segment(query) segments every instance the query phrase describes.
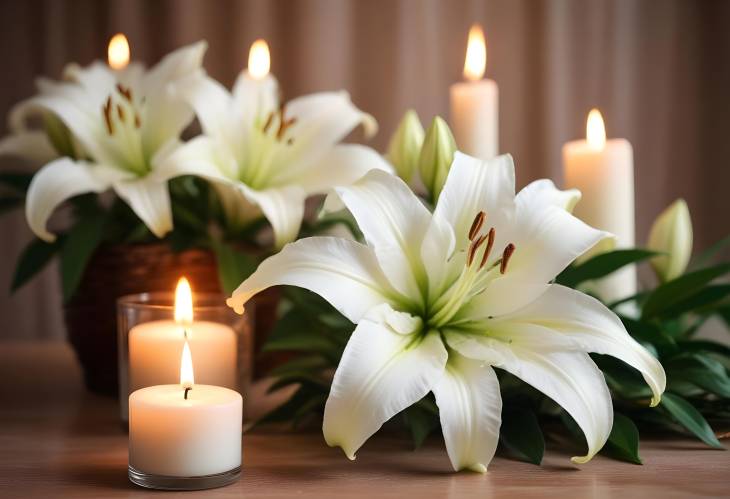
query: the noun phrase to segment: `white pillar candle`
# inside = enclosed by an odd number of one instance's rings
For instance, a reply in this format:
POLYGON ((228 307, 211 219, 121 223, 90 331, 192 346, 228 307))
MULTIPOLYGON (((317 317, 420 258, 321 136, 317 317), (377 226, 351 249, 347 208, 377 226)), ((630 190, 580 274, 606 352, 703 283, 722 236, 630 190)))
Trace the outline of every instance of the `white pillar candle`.
MULTIPOLYGON (((206 321, 194 321, 193 312, 192 293, 187 279, 181 278, 176 289, 174 320, 164 320, 152 321, 136 325, 128 332, 128 373, 129 393, 144 387, 174 383, 179 377, 179 354, 187 337, 197 369, 199 383, 238 389, 237 350, 237 336, 233 328, 225 324, 206 321)), ((126 419, 128 411, 126 404, 128 394, 122 394, 121 418, 126 419)))
POLYGON ((237 389, 237 341, 235 331, 228 325, 205 321, 196 321, 184 327, 174 320, 148 322, 133 327, 129 333, 129 371, 130 391, 149 386, 173 383, 179 376, 179 355, 187 335, 195 364, 198 379, 200 383, 226 387, 233 389, 237 389))
POLYGON ((242 106, 253 107, 257 109, 256 115, 261 119, 266 119, 266 114, 279 107, 278 96, 278 82, 270 72, 270 53, 268 45, 264 39, 258 39, 250 46, 248 61, 248 66, 239 80, 240 84, 246 87, 242 89, 238 88, 234 89, 234 97, 247 100, 241 103, 242 106))
POLYGON ((464 76, 468 81, 453 84, 450 89, 450 105, 451 113, 450 120, 452 129, 458 149, 470 155, 483 159, 490 159, 498 155, 498 87, 495 81, 483 78, 486 66, 486 46, 481 26, 475 25, 470 29, 464 69, 464 76))
POLYGON ((198 477, 228 472, 241 466, 242 398, 239 393, 223 387, 194 384, 189 350, 185 342, 180 377, 182 383, 147 387, 133 392, 129 398, 129 466, 139 473, 168 477, 198 477))
MULTIPOLYGON (((612 139, 607 141, 602 117, 596 109, 589 113, 587 124, 587 139, 568 142, 563 147, 563 160, 565 188, 578 188, 582 193, 582 200, 575 206, 574 214, 589 225, 613 233, 616 237, 615 241, 607 240, 599 244, 586 255, 591 256, 613 248, 632 248, 635 244, 635 227, 633 153, 631 144, 626 139, 612 139)), ((605 301, 609 303, 635 294, 637 285, 635 266, 628 266, 594 283, 589 290, 595 293, 605 301)))

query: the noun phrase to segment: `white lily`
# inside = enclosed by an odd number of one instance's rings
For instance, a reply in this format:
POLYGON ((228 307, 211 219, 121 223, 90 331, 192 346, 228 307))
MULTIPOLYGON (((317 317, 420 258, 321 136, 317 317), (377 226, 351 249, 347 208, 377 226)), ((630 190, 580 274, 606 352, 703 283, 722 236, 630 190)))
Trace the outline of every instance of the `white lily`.
POLYGON ((173 174, 162 175, 157 167, 162 159, 180 145, 178 137, 182 131, 194 118, 193 110, 170 90, 174 81, 199 69, 207 46, 203 41, 172 52, 147 72, 140 64, 133 63, 118 72, 97 61, 85 68, 70 64, 65 70, 63 83, 44 79, 38 80, 39 94, 17 105, 10 114, 10 127, 14 133, 0 143, 0 154, 18 154, 41 160, 49 160, 58 155, 43 132, 28 130, 27 119, 34 114, 55 116, 64 124, 70 134, 75 149, 82 152, 78 159, 63 157, 47 163, 32 179, 26 198, 26 215, 29 226, 39 237, 52 242, 56 237, 46 229, 47 220, 58 205, 71 197, 88 192, 102 192, 112 188, 132 209, 157 237, 161 237, 173 227, 167 181, 173 174))
POLYGON ((212 181, 220 195, 228 218, 234 225, 242 225, 262 212, 272 225, 277 248, 296 238, 303 218, 305 200, 308 195, 326 193, 334 186, 348 184, 359 178, 372 168, 391 169, 386 161, 373 150, 361 145, 338 143, 361 123, 369 135, 378 128, 373 118, 355 107, 346 92, 325 92, 297 98, 285 104, 280 103, 277 81, 270 75, 257 79, 242 71, 231 92, 214 80, 200 72, 177 84, 177 90, 195 110, 205 133, 187 143, 166 161, 171 171, 202 176, 212 181))
POLYGON ((454 468, 485 472, 498 444, 502 400, 493 366, 509 371, 552 398, 570 414, 585 434, 589 452, 572 460, 586 463, 605 443, 611 430, 613 417, 611 398, 603 375, 586 352, 614 355, 640 371, 653 392, 652 406, 657 404, 665 387, 665 374, 659 362, 628 335, 619 318, 596 299, 551 282, 570 262, 608 234, 587 226, 564 209, 575 201, 576 191, 558 191, 549 180, 536 181, 515 196, 512 157, 504 155, 486 163, 457 152, 448 178, 432 215, 400 179, 374 170, 353 185, 336 189, 358 223, 368 244, 331 238, 306 238, 289 245, 262 263, 227 301, 240 314, 247 299, 271 285, 295 285, 317 292, 357 325, 342 356, 325 409, 323 431, 327 444, 341 446, 349 458, 385 421, 433 391, 438 406, 448 454, 454 468))

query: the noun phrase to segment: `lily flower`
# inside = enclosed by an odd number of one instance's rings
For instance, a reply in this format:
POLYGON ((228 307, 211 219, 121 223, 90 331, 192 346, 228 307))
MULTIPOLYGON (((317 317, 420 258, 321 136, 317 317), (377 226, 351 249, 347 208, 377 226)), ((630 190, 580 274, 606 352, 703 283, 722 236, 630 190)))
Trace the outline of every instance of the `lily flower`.
POLYGON ((358 222, 367 244, 334 238, 316 237, 299 240, 265 261, 228 299, 228 304, 241 314, 250 296, 272 285, 296 285, 319 294, 357 325, 342 355, 325 408, 323 430, 328 445, 341 447, 351 460, 358 449, 384 422, 431 392, 435 395, 447 449, 453 468, 485 472, 497 446, 501 419, 501 396, 494 367, 506 370, 546 394, 565 409, 583 430, 589 451, 572 461, 583 464, 604 446, 613 425, 612 401, 603 374, 587 353, 594 352, 615 356, 640 371, 653 392, 652 406, 657 404, 665 387, 665 374, 658 360, 629 336, 618 317, 600 302, 580 292, 550 282, 563 268, 607 234, 585 224, 565 210, 575 200, 575 191, 558 191, 549 180, 535 181, 515 196, 513 161, 509 155, 484 162, 457 152, 434 212, 430 213, 400 178, 374 170, 351 186, 337 188, 337 193, 358 222))
POLYGON ((64 81, 58 82, 42 79, 37 82, 39 94, 19 104, 10 112, 10 128, 14 133, 0 143, 0 153, 25 155, 32 158, 48 160, 62 152, 50 146, 58 142, 59 133, 70 143, 69 152, 75 157, 64 156, 48 163, 33 177, 26 198, 26 216, 29 226, 40 238, 50 242, 56 237, 46 229, 47 220, 58 205, 76 195, 91 192, 99 193, 111 188, 124 200, 157 237, 163 237, 172 227, 172 217, 166 177, 157 170, 160 161, 180 145, 179 134, 194 118, 193 110, 170 90, 173 82, 199 69, 207 46, 203 41, 172 52, 147 72, 136 62, 117 72, 99 61, 85 68, 70 64, 65 70, 64 81), (49 137, 43 137, 43 132, 29 130, 27 120, 36 114, 61 122, 65 129, 58 131, 58 122, 49 137))
POLYGON ((362 145, 338 143, 361 123, 367 134, 372 135, 377 128, 376 120, 354 106, 346 92, 324 92, 296 98, 286 103, 280 102, 277 82, 270 74, 256 79, 247 72, 242 72, 231 92, 201 71, 176 85, 177 91, 195 110, 204 133, 190 141, 168 158, 166 163, 173 172, 200 176, 212 181, 221 197, 228 220, 235 226, 241 226, 263 212, 273 228, 277 249, 296 238, 304 215, 304 201, 308 195, 327 193, 332 187, 351 183, 373 168, 392 169, 376 151, 362 145))

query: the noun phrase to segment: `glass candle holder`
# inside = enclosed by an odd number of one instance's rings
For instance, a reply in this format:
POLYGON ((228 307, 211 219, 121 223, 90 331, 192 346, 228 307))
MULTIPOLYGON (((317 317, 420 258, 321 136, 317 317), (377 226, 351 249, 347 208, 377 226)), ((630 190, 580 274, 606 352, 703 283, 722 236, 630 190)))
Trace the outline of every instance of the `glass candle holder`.
POLYGON ((180 364, 184 343, 187 338, 192 356, 195 384, 219 386, 245 393, 250 383, 253 357, 253 318, 249 310, 243 315, 238 315, 225 304, 225 296, 218 294, 194 293, 193 321, 187 325, 174 320, 175 293, 154 292, 130 295, 118 298, 117 305, 118 342, 120 393, 120 414, 123 424, 129 420, 128 395, 139 389, 151 386, 180 384, 180 364))

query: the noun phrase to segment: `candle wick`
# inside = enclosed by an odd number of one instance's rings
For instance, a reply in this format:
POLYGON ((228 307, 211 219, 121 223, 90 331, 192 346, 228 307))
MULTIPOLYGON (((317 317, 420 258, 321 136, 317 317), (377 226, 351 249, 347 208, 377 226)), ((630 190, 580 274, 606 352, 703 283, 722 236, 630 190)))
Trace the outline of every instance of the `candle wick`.
POLYGON ((187 400, 188 398, 188 393, 191 389, 192 391, 192 387, 186 387, 184 390, 184 399, 187 400))
POLYGON ((188 338, 187 328, 183 330, 184 334, 184 339, 187 340, 188 338))

